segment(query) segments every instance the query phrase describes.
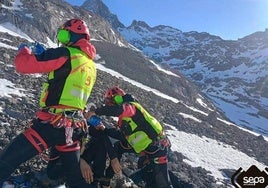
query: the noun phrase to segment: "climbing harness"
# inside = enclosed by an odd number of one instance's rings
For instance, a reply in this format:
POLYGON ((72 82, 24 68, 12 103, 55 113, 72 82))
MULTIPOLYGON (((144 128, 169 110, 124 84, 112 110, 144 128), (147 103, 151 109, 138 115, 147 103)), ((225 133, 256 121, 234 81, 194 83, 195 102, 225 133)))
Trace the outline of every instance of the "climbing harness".
POLYGON ((155 146, 159 146, 157 147, 160 148, 162 150, 167 149, 165 148, 169 148, 171 147, 171 143, 168 137, 164 134, 163 134, 159 136, 158 136, 155 142, 154 143, 155 146))
POLYGON ((66 145, 72 145, 73 143, 72 137, 73 137, 74 130, 78 128, 81 128, 84 133, 88 132, 86 120, 83 115, 83 111, 72 110, 74 111, 69 111, 62 109, 61 111, 63 112, 59 113, 54 113, 55 109, 56 108, 45 108, 43 109, 37 113, 37 115, 42 121, 42 122, 51 124, 54 128, 63 128, 65 129, 65 133, 66 145))
POLYGON ((35 148, 38 152, 40 155, 42 152, 42 151, 46 150, 48 147, 46 143, 42 138, 34 129, 30 128, 28 129, 23 133, 28 140, 35 148))

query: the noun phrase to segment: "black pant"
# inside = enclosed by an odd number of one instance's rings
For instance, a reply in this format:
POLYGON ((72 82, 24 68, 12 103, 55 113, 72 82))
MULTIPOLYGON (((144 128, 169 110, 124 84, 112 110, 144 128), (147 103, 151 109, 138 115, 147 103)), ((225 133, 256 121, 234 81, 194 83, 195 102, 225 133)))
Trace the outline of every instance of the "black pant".
POLYGON ((101 138, 91 138, 91 140, 87 143, 86 147, 86 151, 88 154, 86 159, 85 160, 91 165, 94 175, 94 179, 99 179, 105 177, 106 164, 107 156, 108 155, 106 150, 105 146, 102 141, 101 138))
MULTIPOLYGON (((91 138, 87 144, 86 143, 86 148, 85 152, 87 152, 86 158, 84 160, 88 161, 87 162, 91 167, 94 174, 94 180, 98 180, 103 179, 104 176, 105 178, 106 161, 107 157, 107 153, 104 145, 100 138, 91 138)), ((56 157, 58 157, 57 159, 49 161, 47 168, 47 174, 49 178, 54 180, 58 179, 63 178, 64 172, 63 174, 64 170, 62 167, 62 162, 60 157, 57 156, 59 156, 59 152, 54 148, 52 148, 50 152, 50 158, 52 159, 56 157)))
MULTIPOLYGON (((147 154, 139 158, 138 167, 142 169, 142 178, 146 184, 146 188, 172 188, 172 187, 169 176, 167 167, 167 163, 159 164, 155 163, 154 160, 155 158, 167 156, 167 148, 163 149, 161 149, 155 153, 147 154), (143 164, 144 159, 148 160, 148 162, 143 164)), ((126 141, 117 141, 114 145, 114 147, 117 153, 119 159, 121 159, 122 155, 125 153, 134 153, 134 150, 130 148, 127 146, 126 141)), ((106 172, 107 172, 107 176, 112 177, 113 177, 114 173, 111 166, 109 166, 106 172)), ((157 149, 152 147, 151 150, 157 149)))
MULTIPOLYGON (((20 134, 7 146, 3 152, 0 157, 0 187, 3 183, 19 165, 23 163, 37 155, 38 153, 34 146, 32 145, 24 135, 25 134, 20 134)), ((70 188, 93 188, 93 186, 86 183, 81 174, 80 168, 79 164, 80 150, 75 151, 65 152, 59 152, 63 167, 64 171, 64 175, 66 178, 67 183, 70 188)), ((54 128, 49 124, 45 124, 38 120, 34 120, 31 128, 37 132, 46 143, 48 147, 59 145, 65 145, 65 132, 64 128, 59 128, 61 129, 54 128)), ((74 141, 79 139, 77 138, 73 138, 74 141)))
POLYGON ((162 164, 155 164, 153 161, 151 162, 142 168, 141 173, 142 171, 142 178, 146 183, 146 188, 171 188, 172 186, 170 180, 166 163, 162 164))

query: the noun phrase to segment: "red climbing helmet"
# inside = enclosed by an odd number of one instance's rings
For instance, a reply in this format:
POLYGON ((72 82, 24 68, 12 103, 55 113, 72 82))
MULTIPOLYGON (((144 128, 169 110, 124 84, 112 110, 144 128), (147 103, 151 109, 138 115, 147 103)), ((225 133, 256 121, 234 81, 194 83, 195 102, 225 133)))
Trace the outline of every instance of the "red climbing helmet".
POLYGON ((89 40, 90 38, 89 30, 87 25, 83 20, 79 19, 71 19, 67 21, 63 24, 62 29, 64 29, 70 31, 74 33, 80 34, 84 34, 86 35, 86 39, 89 40))
POLYGON ((106 91, 105 96, 105 104, 107 105, 111 105, 120 103, 119 101, 123 100, 121 98, 127 93, 123 92, 125 91, 123 90, 117 86, 114 86, 110 88, 106 91), (120 98, 114 98, 116 97, 122 97, 120 98))

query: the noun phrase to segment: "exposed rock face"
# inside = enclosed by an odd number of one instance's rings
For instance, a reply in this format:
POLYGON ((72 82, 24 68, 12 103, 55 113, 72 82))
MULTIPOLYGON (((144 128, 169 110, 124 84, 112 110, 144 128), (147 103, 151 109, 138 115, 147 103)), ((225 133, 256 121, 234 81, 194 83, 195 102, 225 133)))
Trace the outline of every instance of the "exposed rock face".
MULTIPOLYGON (((115 31, 111 27, 109 23, 102 18, 80 7, 73 7, 59 0, 37 1, 22 1, 21 5, 15 5, 13 1, 0 1, 2 6, 0 24, 13 23, 15 32, 28 34, 19 36, 0 31, 0 79, 6 79, 15 85, 9 87, 20 88, 22 96, 14 95, 0 97, 0 104, 0 144, 1 151, 11 140, 28 126, 30 119, 34 117, 35 112, 38 108, 38 98, 41 91, 41 84, 47 77, 43 75, 22 75, 15 72, 13 61, 17 51, 17 46, 22 42, 29 42, 29 39, 45 43, 47 45, 51 45, 51 41, 55 41, 55 35, 58 28, 66 19, 77 17, 83 17, 90 28, 92 43, 96 46, 98 55, 97 65, 102 65, 121 74, 118 78, 98 68, 98 77, 90 101, 97 105, 102 105, 104 91, 112 85, 118 85, 134 95, 163 125, 169 124, 173 125, 180 131, 208 137, 230 145, 263 163, 268 165, 268 144, 261 136, 257 137, 238 128, 227 124, 217 119, 228 120, 223 113, 210 102, 190 80, 186 78, 177 70, 175 75, 165 73, 155 66, 149 58, 129 44, 115 31), (123 76, 149 87, 158 91, 142 89, 134 84, 124 80, 123 76), (199 122, 185 118, 180 113, 190 114, 202 121, 199 122), (178 102, 173 101, 160 97, 158 93, 163 93, 175 98, 178 102), (200 104, 200 98, 207 106, 200 104)), ((205 43, 221 45, 235 45, 233 41, 223 41, 218 37, 207 34, 185 33, 176 30, 176 34, 180 40, 176 39, 177 44, 181 44, 189 48, 174 48, 172 52, 176 58, 184 58, 192 53, 197 54, 222 52, 222 49, 208 47, 205 43), (190 38, 194 38, 196 42, 201 41, 205 42, 190 45, 190 38), (183 35, 189 38, 180 37, 183 35)), ((231 183, 226 181, 226 185, 217 185, 215 179, 211 177, 205 169, 192 167, 183 162, 184 157, 180 152, 171 152, 169 168, 181 179, 195 187, 225 187, 231 183)), ((18 174, 27 172, 27 169, 41 170, 46 167, 46 162, 37 157, 19 167, 18 174)), ((196 79, 218 87, 214 77, 209 79, 197 71, 194 75, 196 79)), ((143 28, 136 25, 141 30, 147 29, 151 32, 155 29, 166 30, 165 34, 174 29, 161 26, 152 29, 145 23, 136 22, 135 24, 141 24, 143 28)), ((200 56, 202 62, 207 59, 207 65, 211 70, 224 71, 225 67, 210 65, 209 61, 214 61, 212 57, 200 56)), ((131 163, 129 159, 132 156, 126 156, 122 163, 127 166, 136 166, 135 155, 131 163)), ((181 64, 183 70, 190 70, 184 67, 195 67, 197 62, 188 57, 188 64, 181 64)), ((152 47, 159 45, 167 47, 171 44, 161 39, 155 39, 157 43, 152 43, 152 47)), ((114 121, 110 118, 105 118, 104 122, 109 126, 114 121)), ((161 53, 152 55, 163 63, 161 53)), ((258 111, 260 116, 267 116, 267 110, 258 111)), ((147 46, 151 44, 151 40, 145 40, 147 46)), ((244 51, 247 47, 246 42, 242 46, 244 51)), ((232 172, 233 169, 225 169, 226 172, 232 172)), ((214 57, 222 58, 219 54, 214 57)), ((141 40, 137 43, 142 45, 141 40)), ((194 58, 199 59, 195 54, 194 58)), ((235 83, 241 81, 237 79, 235 83)), ((164 58, 170 59, 170 56, 164 58)))
MULTIPOLYGON (((237 124, 248 129, 252 129, 257 132, 268 136, 268 130, 267 126, 268 122, 267 114, 268 110, 267 104, 268 92, 267 83, 268 57, 267 53, 268 47, 268 32, 267 28, 264 32, 257 32, 238 40, 224 40, 217 36, 211 35, 205 32, 200 33, 195 31, 187 32, 183 32, 178 29, 162 25, 151 27, 143 21, 138 21, 134 20, 130 26, 126 27, 121 26, 117 27, 119 20, 115 17, 116 21, 109 19, 113 14, 109 14, 106 6, 100 1, 97 2, 98 7, 105 6, 105 13, 100 9, 90 6, 85 6, 86 9, 94 11, 97 14, 107 19, 113 27, 117 29, 129 42, 160 65, 176 73, 180 72, 198 86, 201 91, 210 98, 215 105, 230 119, 237 124), (234 117, 233 111, 239 112, 234 117)), ((96 2, 92 0, 87 0, 85 5, 95 4, 96 2)))
POLYGON ((266 103, 267 99, 267 83, 268 57, 267 53, 268 31, 258 32, 243 38, 236 41, 229 41, 223 40, 219 37, 211 35, 207 33, 189 32, 185 33, 177 29, 166 26, 158 26, 152 28, 142 22, 134 21, 131 26, 119 29, 120 33, 132 44, 142 51, 149 57, 153 59, 159 64, 173 71, 179 71, 197 85, 201 90, 205 94, 213 101, 215 105, 223 111, 227 117, 237 124, 265 135, 268 135, 268 130, 266 126, 268 122, 267 114, 268 110, 266 103), (233 111, 240 112, 235 116, 233 116, 233 111))

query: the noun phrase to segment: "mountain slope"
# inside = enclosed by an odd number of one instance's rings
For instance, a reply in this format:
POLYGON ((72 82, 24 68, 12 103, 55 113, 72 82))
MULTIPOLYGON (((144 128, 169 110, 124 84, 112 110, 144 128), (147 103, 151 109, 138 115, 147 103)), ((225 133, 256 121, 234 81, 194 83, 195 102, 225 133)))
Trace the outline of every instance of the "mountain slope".
MULTIPOLYGON (((105 14, 98 9, 94 9, 95 13, 105 18, 123 35, 126 40, 160 65, 171 70, 176 73, 180 72, 186 77, 196 84, 203 93, 210 98, 213 102, 230 120, 239 125, 267 136, 268 134, 268 114, 267 97, 268 89, 267 85, 268 55, 267 51, 268 31, 258 32, 238 40, 234 41, 222 40, 219 36, 214 36, 204 32, 200 33, 194 31, 190 32, 183 32, 177 29, 167 26, 160 25, 152 28, 143 21, 133 21, 129 27, 118 26, 119 20, 111 21, 110 16, 107 11, 107 7, 100 1, 98 1, 98 6, 102 5, 106 9, 105 14)), ((84 4, 85 9, 92 10, 92 7, 85 6, 90 4, 93 0, 87 0, 84 4)))
POLYGON ((267 43, 268 31, 256 33, 237 41, 224 41, 218 37, 212 36, 206 33, 198 33, 194 32, 188 33, 184 33, 178 30, 164 26, 152 28, 145 27, 144 23, 134 22, 130 27, 120 30, 122 35, 131 43, 160 64, 174 70, 178 70, 196 83, 207 96, 213 100, 215 105, 221 109, 229 119, 243 127, 253 130, 262 134, 267 135, 268 131, 267 125, 268 121, 268 109, 266 104, 267 98, 267 74, 268 66, 267 43))
MULTIPOLYGON (((225 187, 230 184, 230 175, 243 164, 237 163, 228 169, 221 169, 222 173, 230 172, 228 178, 220 180, 206 174, 211 174, 210 169, 204 166, 198 167, 198 160, 206 161, 206 158, 199 153, 195 162, 189 162, 189 155, 175 146, 188 147, 192 138, 206 138, 207 142, 213 140, 223 145, 225 144, 253 159, 263 164, 268 164, 267 151, 268 143, 264 138, 242 130, 229 122, 227 118, 201 93, 195 85, 179 73, 175 75, 156 66, 149 58, 129 44, 115 31, 111 28, 108 22, 88 11, 55 1, 34 1, 36 7, 32 10, 30 4, 34 2, 30 0, 20 5, 20 9, 14 9, 15 5, 10 2, 5 4, 6 8, 2 11, 4 19, 0 23, 0 62, 1 66, 0 73, 1 87, 5 80, 9 80, 8 88, 20 88, 20 95, 14 92, 11 96, 1 95, 0 102, 0 115, 1 129, 0 144, 1 149, 17 134, 26 126, 28 121, 37 109, 38 99, 41 83, 47 77, 39 75, 20 75, 14 71, 13 60, 17 52, 17 47, 21 42, 40 41, 51 47, 58 45, 53 43, 58 24, 62 23, 64 14, 70 17, 85 17, 86 22, 90 25, 92 42, 97 47, 98 58, 95 60, 98 68, 98 78, 90 100, 97 105, 102 104, 104 91, 112 85, 119 85, 127 91, 131 93, 154 115, 162 122, 172 139, 177 134, 184 138, 178 143, 174 141, 170 161, 170 167, 177 176, 196 187, 225 187), (14 22, 14 14, 18 20, 23 23, 14 22), (42 29, 48 26, 52 29, 46 31, 42 29), (35 16, 28 16, 30 11, 35 16), (193 135, 187 138, 185 134, 193 135), (113 74, 108 73, 113 71, 113 74)), ((113 122, 111 118, 104 118, 105 123, 109 124, 113 122)), ((38 168, 44 168, 45 164, 39 164, 38 168)), ((129 164, 127 158, 123 164, 129 164)), ((192 148, 193 152, 199 146, 192 148)))

